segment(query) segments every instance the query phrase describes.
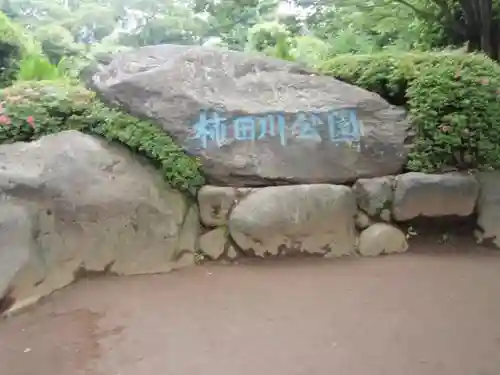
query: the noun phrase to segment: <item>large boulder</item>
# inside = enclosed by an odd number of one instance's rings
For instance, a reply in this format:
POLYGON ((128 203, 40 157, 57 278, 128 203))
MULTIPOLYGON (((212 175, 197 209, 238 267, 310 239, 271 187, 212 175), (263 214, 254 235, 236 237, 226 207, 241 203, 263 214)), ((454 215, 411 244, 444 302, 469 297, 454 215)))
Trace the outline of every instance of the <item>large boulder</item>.
POLYGON ((216 185, 243 186, 263 186, 271 184, 322 183, 343 183, 365 178, 395 174, 399 172, 405 162, 408 150, 405 142, 409 125, 404 110, 390 105, 378 95, 329 77, 315 75, 296 64, 266 57, 207 47, 162 45, 145 47, 116 55, 108 65, 95 66, 86 78, 89 85, 107 101, 124 107, 133 114, 154 120, 190 153, 200 156, 208 181, 216 185), (331 129, 327 120, 329 111, 352 108, 363 128, 360 143, 333 142, 330 138, 331 129), (204 123, 195 129, 203 110, 218 110, 223 112, 219 118, 226 118, 222 123, 204 123), (204 134, 219 131, 220 141, 210 140, 205 149, 201 141, 195 137, 197 129, 204 134), (301 127, 293 124, 305 114, 301 127), (285 122, 281 131, 279 125, 279 115, 285 122), (248 116, 241 122, 233 122, 243 116, 248 116), (309 116, 313 112, 317 114, 316 120, 309 116))
POLYGON ((245 252, 253 252, 256 256, 275 255, 284 255, 296 253, 306 253, 333 256, 349 255, 354 252, 356 239, 355 228, 356 203, 354 195, 349 187, 336 185, 318 184, 261 188, 251 193, 237 204, 232 211, 229 218, 229 232, 236 244, 245 252))
POLYGON ((500 248, 500 172, 482 172, 477 175, 480 185, 480 193, 477 206, 478 220, 478 224, 482 232, 480 236, 482 240, 486 239, 492 242, 495 246, 500 248))
POLYGON ((82 272, 109 272, 117 274, 161 273, 194 261, 195 241, 199 228, 197 210, 191 210, 182 194, 168 188, 156 171, 125 149, 75 131, 68 131, 44 137, 33 143, 17 143, 0 146, 0 193, 4 198, 0 203, 0 227, 5 228, 0 233, 0 292, 15 300, 45 295, 71 282, 82 272))
POLYGON ((396 177, 396 187, 392 204, 392 214, 396 221, 405 221, 419 217, 435 218, 438 217, 455 216, 464 217, 471 215, 474 211, 479 192, 479 184, 474 176, 460 173, 434 174, 429 174, 414 172, 410 172, 396 177))

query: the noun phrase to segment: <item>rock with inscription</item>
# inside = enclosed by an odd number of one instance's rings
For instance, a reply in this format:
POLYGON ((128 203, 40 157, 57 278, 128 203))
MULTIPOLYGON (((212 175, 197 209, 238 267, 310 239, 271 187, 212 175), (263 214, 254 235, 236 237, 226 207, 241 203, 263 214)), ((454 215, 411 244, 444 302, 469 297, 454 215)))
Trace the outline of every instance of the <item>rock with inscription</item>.
POLYGON ((392 209, 392 213, 396 221, 404 221, 420 217, 433 218, 431 217, 459 216, 463 217, 471 215, 474 211, 479 192, 479 184, 474 176, 460 173, 434 174, 429 174, 413 172, 397 176, 392 209))
POLYGON ((404 144, 408 134, 409 124, 404 110, 390 105, 378 95, 329 77, 313 74, 297 64, 277 59, 208 47, 192 46, 161 45, 145 47, 115 55, 108 64, 96 65, 87 71, 86 78, 88 85, 101 94, 108 103, 119 104, 133 114, 152 119, 190 153, 199 156, 209 183, 230 186, 263 186, 271 184, 322 183, 346 183, 357 179, 397 174, 405 162, 409 145, 404 144))
POLYGON ((189 208, 186 198, 180 193, 169 188, 154 168, 141 162, 127 149, 76 131, 68 131, 43 137, 37 141, 28 143, 21 142, 0 146, 0 197, 5 197, 0 203, 0 291, 8 292, 8 298, 19 301, 45 295, 72 282, 82 272, 109 272, 119 274, 157 273, 193 263, 196 240, 200 226, 196 207, 189 208), (11 278, 9 285, 4 281, 11 278))
POLYGON ((232 238, 243 251, 259 256, 272 255, 285 255, 297 253, 321 254, 329 256, 341 256, 353 253, 355 246, 355 225, 356 205, 355 198, 350 188, 345 186, 322 184, 306 185, 271 187, 263 188, 252 193, 238 203, 231 212, 229 222, 229 231, 232 238))

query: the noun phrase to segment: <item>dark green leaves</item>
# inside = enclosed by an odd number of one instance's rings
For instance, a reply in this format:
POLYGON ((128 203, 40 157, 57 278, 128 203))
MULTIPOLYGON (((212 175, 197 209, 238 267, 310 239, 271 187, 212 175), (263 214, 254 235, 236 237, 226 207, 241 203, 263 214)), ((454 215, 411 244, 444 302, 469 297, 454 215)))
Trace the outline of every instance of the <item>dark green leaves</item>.
POLYGON ((439 52, 441 53, 395 54, 378 54, 358 56, 340 56, 329 61, 322 66, 321 70, 340 79, 378 93, 393 104, 403 105, 408 109, 410 118, 417 134, 408 162, 408 169, 429 172, 453 168, 458 169, 477 169, 500 168, 500 66, 488 58, 482 55, 457 52, 439 52))
POLYGON ((31 141, 45 135, 71 129, 101 136, 112 142, 119 142, 133 151, 145 156, 160 169, 164 178, 173 188, 195 195, 198 188, 205 183, 199 169, 199 161, 186 155, 163 130, 153 124, 108 108, 94 98, 92 93, 79 86, 52 82, 28 82, 18 84, 0 92, 0 101, 2 105, 0 117, 0 138, 0 144, 21 141, 31 141))

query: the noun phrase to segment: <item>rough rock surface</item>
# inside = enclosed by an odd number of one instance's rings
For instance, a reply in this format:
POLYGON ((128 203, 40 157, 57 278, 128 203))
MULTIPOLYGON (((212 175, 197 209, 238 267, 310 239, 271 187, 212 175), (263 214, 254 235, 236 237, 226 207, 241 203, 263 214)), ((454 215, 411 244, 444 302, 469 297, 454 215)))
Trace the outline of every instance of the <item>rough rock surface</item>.
MULTIPOLYGON (((84 270, 98 272, 107 271, 118 274, 134 274, 167 271, 194 258, 178 252, 190 250, 187 229, 183 232, 184 241, 180 239, 188 208, 185 198, 180 193, 169 189, 153 168, 144 164, 127 150, 75 131, 68 131, 44 137, 35 142, 13 144, 0 146, 0 193, 9 200, 0 201, 2 220, 10 229, 0 232, 0 243, 2 262, 5 267, 4 259, 9 259, 11 265, 1 269, 0 279, 5 279, 5 275, 23 274, 22 281, 14 277, 9 284, 12 298, 18 299, 45 295, 72 282, 77 274, 84 270), (19 271, 20 263, 25 262, 28 251, 36 257, 25 264, 25 270, 19 271), (22 220, 28 212, 34 212, 32 220, 22 220)), ((197 236, 198 225, 195 212, 189 220, 192 236, 197 236)))
POLYGON ((224 254, 226 247, 227 240, 226 235, 226 228, 221 227, 210 231, 204 234, 200 238, 200 250, 205 254, 209 256, 212 260, 216 260, 224 254))
POLYGON ((237 250, 236 250, 232 244, 230 244, 227 253, 227 257, 232 260, 234 260, 241 256, 240 255, 237 250))
POLYGON ((218 186, 204 185, 198 193, 198 202, 200 209, 201 222, 208 227, 213 227, 225 225, 227 224, 228 216, 230 210, 237 201, 246 195, 250 193, 252 189, 246 188, 220 187, 218 186))
POLYGON ((355 229, 356 201, 349 187, 335 185, 320 184, 316 185, 305 185, 274 187, 263 188, 253 192, 237 204, 230 215, 229 224, 230 235, 243 251, 253 251, 257 256, 274 255, 281 255, 298 252, 326 254, 330 256, 340 256, 353 253, 355 245, 355 229))
POLYGON ((375 223, 363 231, 359 237, 358 250, 359 253, 364 256, 376 256, 382 254, 399 253, 404 252, 408 249, 408 245, 405 234, 399 229, 391 225, 384 223, 375 223))
POLYGON ((11 282, 15 277, 19 278, 23 269, 30 261, 35 254, 35 245, 33 238, 35 233, 36 217, 31 209, 6 201, 0 201, 0 299, 9 293, 9 288, 12 287, 11 282))
POLYGON ((198 202, 200 209, 200 217, 203 224, 210 227, 221 226, 227 224, 228 214, 236 199, 236 190, 231 187, 220 187, 207 185, 202 187, 198 193, 198 202))
POLYGON ((367 214, 362 211, 358 211, 356 216, 355 219, 356 227, 359 229, 364 229, 368 227, 372 224, 372 222, 370 218, 367 214))
POLYGON ((482 173, 478 173, 477 177, 480 184, 480 194, 477 205, 478 219, 478 224, 482 231, 483 232, 476 235, 481 241, 485 239, 492 240, 494 245, 500 248, 500 172, 484 172, 482 173))
POLYGON ((264 186, 269 184, 308 183, 342 183, 358 179, 396 174, 405 162, 407 153, 406 141, 409 126, 404 110, 391 106, 378 95, 329 77, 315 75, 296 64, 276 59, 207 47, 161 45, 145 47, 116 55, 108 65, 93 66, 92 74, 87 72, 87 83, 110 103, 121 104, 132 113, 153 119, 191 153, 199 155, 209 182, 215 185, 238 186, 264 186), (317 136, 307 139, 299 137, 298 130, 293 124, 299 112, 325 113, 340 108, 353 108, 363 125, 363 133, 360 148, 331 142, 326 121, 315 125, 317 136), (193 127, 200 117, 200 110, 215 110, 224 111, 226 139, 218 143, 212 140, 205 149, 199 141, 193 140, 193 127), (260 124, 256 127, 254 140, 241 140, 252 131, 238 133, 233 127, 232 119, 239 116, 263 116, 281 113, 286 121, 282 135, 275 127, 274 135, 260 124))
POLYGON ((479 185, 475 177, 471 175, 458 173, 439 174, 427 174, 413 172, 397 176, 397 181, 392 208, 392 212, 396 221, 404 221, 419 217, 467 216, 473 213, 479 193, 479 185))
POLYGON ((391 222, 392 216, 391 210, 390 208, 386 208, 381 211, 380 216, 381 219, 386 222, 391 222))
POLYGON ((389 176, 386 177, 381 177, 369 179, 361 179, 357 180, 353 187, 353 192, 355 193, 357 201, 359 207, 371 217, 379 215, 384 208, 389 207, 393 198, 393 190, 394 178, 389 176))
POLYGON ((198 244, 199 236, 201 231, 199 210, 197 204, 192 204, 188 211, 186 215, 180 232, 178 237, 177 252, 179 256, 186 252, 194 254, 198 249, 198 244))

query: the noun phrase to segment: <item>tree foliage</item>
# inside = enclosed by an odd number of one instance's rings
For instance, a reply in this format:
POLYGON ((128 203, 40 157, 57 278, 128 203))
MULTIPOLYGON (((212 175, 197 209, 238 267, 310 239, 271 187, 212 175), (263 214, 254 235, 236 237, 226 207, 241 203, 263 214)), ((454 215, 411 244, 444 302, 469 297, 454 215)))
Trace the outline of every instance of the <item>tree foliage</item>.
POLYGON ((469 51, 482 51, 495 60, 499 60, 500 38, 500 0, 339 0, 327 1, 314 5, 308 21, 314 25, 313 29, 322 38, 337 34, 339 29, 344 30, 349 27, 370 38, 380 47, 395 45, 402 49, 425 49, 449 46, 461 46, 466 45, 469 51), (329 20, 338 21, 332 24, 329 20))
POLYGON ((165 0, 0 0, 0 9, 12 19, 35 31, 51 61, 57 61, 61 55, 101 49, 115 50, 119 46, 135 47, 163 43, 188 44, 211 44, 215 39, 220 44, 234 50, 243 50, 255 45, 255 30, 264 28, 270 24, 280 24, 279 28, 285 27, 290 38, 305 36, 317 38, 331 46, 329 54, 364 53, 390 48, 400 50, 425 50, 453 46, 458 47, 465 46, 470 51, 482 51, 493 59, 499 60, 500 36, 500 0, 298 0, 286 2, 295 4, 294 11, 286 13, 280 12, 282 1, 274 0, 193 0, 186 2, 165 0), (95 47, 96 44, 105 44, 105 48, 95 47))

